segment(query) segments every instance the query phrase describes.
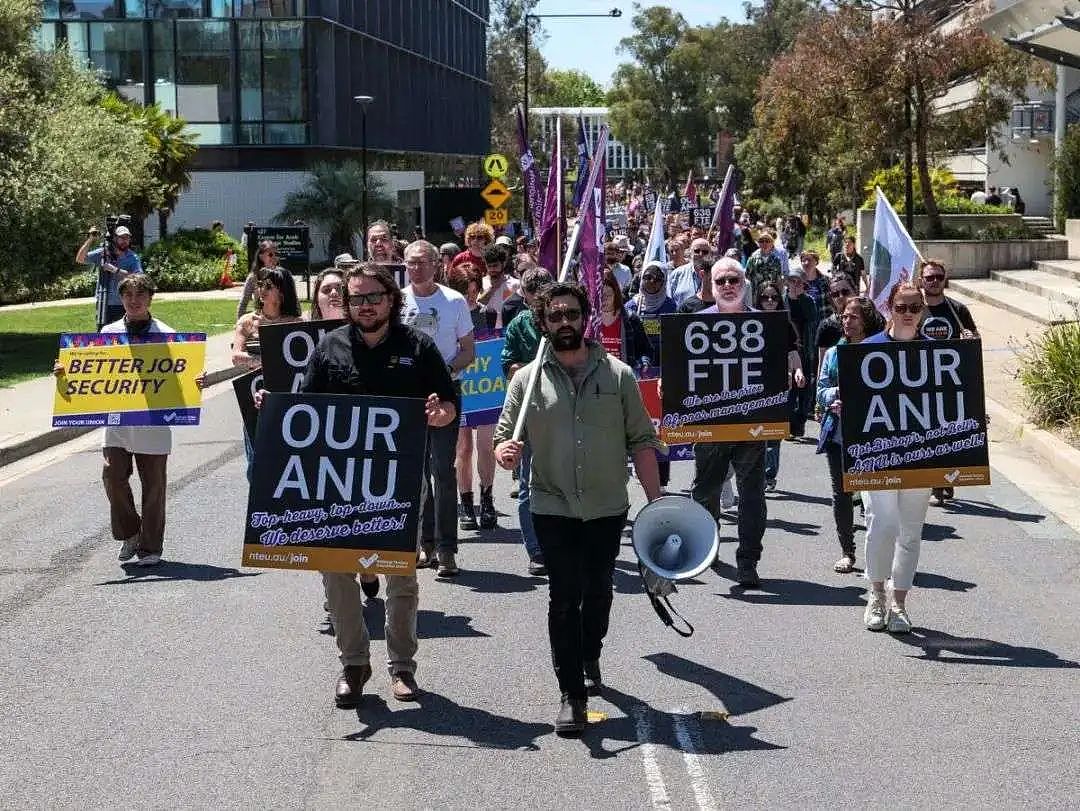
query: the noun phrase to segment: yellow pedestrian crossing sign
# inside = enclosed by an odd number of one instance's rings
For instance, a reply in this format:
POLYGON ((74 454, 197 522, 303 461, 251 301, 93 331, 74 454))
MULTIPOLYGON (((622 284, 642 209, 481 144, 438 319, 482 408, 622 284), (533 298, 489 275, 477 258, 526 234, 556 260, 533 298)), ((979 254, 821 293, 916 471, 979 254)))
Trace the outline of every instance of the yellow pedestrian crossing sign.
POLYGON ((488 184, 481 192, 482 198, 493 208, 498 208, 505 204, 511 195, 509 190, 499 179, 493 179, 488 184))
POLYGON ((491 178, 500 178, 506 175, 508 168, 508 161, 506 157, 500 154, 496 153, 488 155, 484 160, 483 165, 484 172, 491 178))

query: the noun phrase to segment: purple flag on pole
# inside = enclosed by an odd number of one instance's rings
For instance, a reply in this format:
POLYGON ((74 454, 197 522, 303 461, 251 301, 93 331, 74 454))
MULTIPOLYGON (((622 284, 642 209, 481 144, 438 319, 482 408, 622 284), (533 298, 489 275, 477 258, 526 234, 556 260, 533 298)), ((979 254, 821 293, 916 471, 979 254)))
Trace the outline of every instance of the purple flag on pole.
POLYGON ((523 107, 519 104, 516 108, 519 158, 528 202, 530 211, 534 236, 538 236, 541 229, 541 219, 544 201, 541 191, 537 168, 529 145, 526 140, 525 121, 523 107))
POLYGON ((601 130, 593 154, 591 174, 595 174, 595 181, 592 191, 592 205, 586 205, 583 209, 582 228, 580 238, 579 277, 589 299, 592 315, 586 329, 586 337, 593 338, 599 333, 604 263, 602 247, 605 237, 607 128, 601 130))
POLYGON ((560 270, 558 266, 561 249, 559 243, 564 232, 563 225, 560 221, 562 217, 562 172, 561 149, 561 127, 558 127, 555 142, 552 150, 551 161, 539 233, 539 265, 557 277, 560 270))
POLYGON ((729 165, 715 209, 711 229, 716 249, 717 255, 721 256, 733 245, 734 233, 734 216, 735 192, 733 174, 734 167, 729 165))
POLYGON ((579 114, 577 118, 578 129, 577 142, 578 165, 577 170, 577 177, 572 199, 572 203, 575 208, 579 208, 583 197, 589 171, 589 158, 587 134, 582 116, 579 114))

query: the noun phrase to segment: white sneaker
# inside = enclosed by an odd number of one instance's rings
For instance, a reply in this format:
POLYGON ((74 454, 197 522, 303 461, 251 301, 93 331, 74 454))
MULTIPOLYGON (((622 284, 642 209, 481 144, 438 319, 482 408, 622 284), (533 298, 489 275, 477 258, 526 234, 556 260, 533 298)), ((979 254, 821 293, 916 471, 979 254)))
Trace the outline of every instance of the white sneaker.
POLYGON ((126 562, 135 556, 140 539, 140 533, 137 533, 122 542, 122 546, 117 558, 121 562, 126 562))
POLYGON ((873 631, 880 631, 885 629, 887 624, 887 613, 883 596, 871 594, 868 599, 868 603, 864 613, 864 622, 867 629, 873 631))
POLYGON ((887 626, 888 633, 909 633, 912 629, 912 624, 905 608, 894 605, 889 612, 887 626))
POLYGON ((148 567, 158 565, 161 561, 161 556, 155 552, 137 559, 134 565, 142 567, 148 567))

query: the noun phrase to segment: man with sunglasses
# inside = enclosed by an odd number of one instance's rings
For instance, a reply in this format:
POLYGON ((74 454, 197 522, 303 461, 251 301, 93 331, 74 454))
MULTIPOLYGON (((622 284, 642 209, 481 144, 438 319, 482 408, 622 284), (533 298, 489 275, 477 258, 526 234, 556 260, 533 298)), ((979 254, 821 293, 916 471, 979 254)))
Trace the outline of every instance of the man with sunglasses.
MULTIPOLYGON (((948 273, 941 259, 929 258, 924 260, 918 283, 923 291, 927 307, 927 313, 920 327, 920 334, 927 339, 944 340, 959 338, 964 339, 979 337, 977 328, 968 308, 964 304, 946 296, 944 292, 948 285, 948 273)), ((937 506, 944 506, 946 501, 954 497, 953 487, 939 487, 932 490, 937 506)))
MULTIPOLYGON (((401 322, 403 295, 389 270, 371 262, 348 268, 345 274, 345 299, 347 324, 326 334, 311 356, 301 388, 302 392, 424 398, 429 429, 435 432, 450 428, 456 435, 457 393, 441 353, 431 338, 401 322)), ((371 676, 370 642, 362 611, 361 593, 354 573, 322 572, 322 576, 343 668, 335 686, 335 703, 342 709, 358 707, 364 685, 371 676)), ((416 668, 418 587, 416 574, 387 576, 385 630, 392 695, 401 702, 415 700, 420 693, 414 677, 416 668)))
POLYGON ((585 730, 587 694, 601 692, 600 653, 609 625, 614 567, 628 510, 626 456, 630 454, 649 502, 661 496, 655 451, 662 447, 643 404, 633 371, 594 341, 583 338, 590 311, 587 297, 581 286, 557 282, 541 290, 533 307, 536 319, 552 350, 519 370, 512 379, 494 436, 497 462, 508 471, 518 464, 525 443, 512 438, 520 410, 529 409, 524 435, 532 449, 531 514, 548 572, 550 589, 548 627, 553 661, 563 701, 554 726, 558 735, 580 734, 585 730), (542 409, 525 402, 525 388, 536 364, 541 362, 533 404, 543 403, 542 409))
POLYGON ((682 306, 688 299, 698 295, 702 288, 702 280, 708 272, 710 266, 713 251, 711 245, 707 239, 702 238, 693 240, 690 245, 691 261, 674 269, 668 277, 667 284, 667 294, 674 302, 677 308, 682 306))

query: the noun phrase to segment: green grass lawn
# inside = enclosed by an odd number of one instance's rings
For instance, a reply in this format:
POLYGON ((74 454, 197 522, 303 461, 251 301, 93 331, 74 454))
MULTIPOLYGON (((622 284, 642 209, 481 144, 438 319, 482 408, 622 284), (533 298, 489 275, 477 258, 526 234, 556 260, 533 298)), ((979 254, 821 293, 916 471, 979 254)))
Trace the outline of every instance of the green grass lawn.
MULTIPOLYGON (((95 328, 93 304, 68 305, 19 310, 0 311, 0 387, 10 386, 22 381, 50 373, 58 351, 58 336, 62 333, 92 332, 95 328)), ((235 325, 236 301, 231 299, 193 299, 156 302, 151 308, 154 315, 178 331, 214 334, 231 331, 235 325)))

